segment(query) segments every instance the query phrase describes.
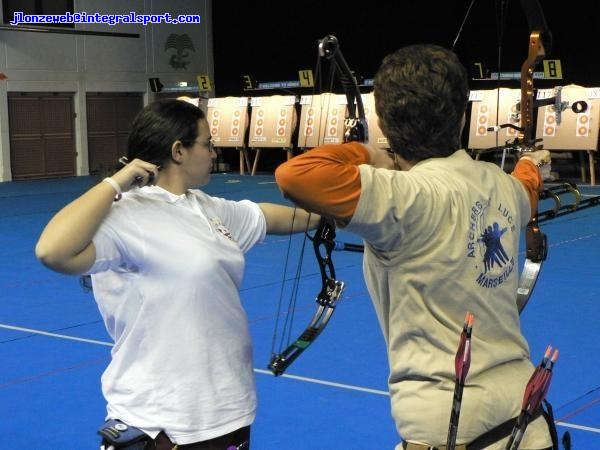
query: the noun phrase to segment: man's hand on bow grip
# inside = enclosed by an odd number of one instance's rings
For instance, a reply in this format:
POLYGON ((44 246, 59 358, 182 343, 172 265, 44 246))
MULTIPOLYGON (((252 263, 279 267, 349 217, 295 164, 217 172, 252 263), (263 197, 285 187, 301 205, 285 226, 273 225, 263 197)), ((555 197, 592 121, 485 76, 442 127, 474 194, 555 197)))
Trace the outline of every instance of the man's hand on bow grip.
POLYGON ((395 169, 393 156, 389 150, 385 148, 377 147, 371 144, 363 144, 368 150, 370 154, 370 164, 377 168, 395 169))

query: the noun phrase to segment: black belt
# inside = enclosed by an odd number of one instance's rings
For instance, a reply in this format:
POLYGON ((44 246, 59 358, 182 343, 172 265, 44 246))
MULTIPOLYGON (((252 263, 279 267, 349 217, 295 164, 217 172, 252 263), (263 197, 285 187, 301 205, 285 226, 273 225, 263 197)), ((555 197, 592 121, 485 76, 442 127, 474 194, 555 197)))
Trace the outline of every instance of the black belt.
MULTIPOLYGON (((513 428, 517 418, 516 417, 508 420, 488 431, 469 444, 458 444, 455 446, 455 450, 481 450, 511 434, 513 428)), ((446 445, 436 446, 431 446, 427 444, 419 444, 403 441, 402 446, 404 450, 446 450, 446 445)), ((531 420, 535 419, 539 414, 536 414, 531 420)))
MULTIPOLYGON (((426 444, 419 444, 406 442, 402 442, 402 448, 405 450, 446 450, 447 447, 444 445, 436 447, 430 446, 426 444)), ((468 450, 468 447, 464 444, 458 444, 453 447, 457 450, 468 450)))
POLYGON ((208 440, 190 444, 179 445, 172 443, 168 437, 164 432, 160 432, 154 440, 154 448, 151 447, 150 450, 249 450, 250 426, 235 431, 231 433, 208 440))

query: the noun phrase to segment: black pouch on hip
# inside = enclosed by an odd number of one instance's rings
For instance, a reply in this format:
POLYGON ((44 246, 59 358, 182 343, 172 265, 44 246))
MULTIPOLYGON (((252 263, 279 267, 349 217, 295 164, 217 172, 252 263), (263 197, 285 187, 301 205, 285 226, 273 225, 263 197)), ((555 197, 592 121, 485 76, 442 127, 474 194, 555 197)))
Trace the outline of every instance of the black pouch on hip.
POLYGON ((117 419, 110 419, 105 422, 97 432, 103 439, 102 444, 105 450, 145 450, 147 443, 151 440, 149 436, 139 429, 128 425, 117 419))

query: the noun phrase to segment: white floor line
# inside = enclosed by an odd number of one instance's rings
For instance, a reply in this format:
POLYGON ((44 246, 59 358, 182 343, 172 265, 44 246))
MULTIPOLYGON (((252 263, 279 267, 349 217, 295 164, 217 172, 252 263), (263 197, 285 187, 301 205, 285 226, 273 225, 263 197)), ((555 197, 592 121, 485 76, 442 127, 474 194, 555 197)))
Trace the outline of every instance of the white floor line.
POLYGON ((81 338, 60 334, 47 332, 40 330, 14 326, 4 324, 0 324, 0 328, 3 328, 17 331, 28 332, 36 334, 59 338, 68 340, 72 340, 82 342, 95 344, 107 346, 113 346, 113 343, 103 341, 81 338))
MULTIPOLYGON (((283 374, 278 377, 293 379, 306 382, 325 385, 349 390, 353 390, 375 394, 389 396, 389 392, 387 391, 378 390, 351 385, 327 381, 311 378, 287 374, 283 374)), ((256 369, 255 367, 254 371, 258 373, 267 375, 274 376, 270 371, 262 369, 256 369)))
MULTIPOLYGON (((4 324, 0 324, 0 328, 37 334, 57 338, 107 346, 113 346, 113 343, 104 341, 80 338, 62 334, 48 332, 40 330, 4 324)), ((332 382, 311 378, 287 374, 283 374, 279 377, 294 379, 301 381, 330 386, 345 389, 364 392, 381 395, 389 396, 389 392, 339 383, 332 382)), ((260 374, 274 376, 271 371, 255 368, 254 371, 260 374)))
POLYGON ((556 422, 556 425, 580 430, 593 432, 596 433, 600 433, 600 429, 599 428, 595 428, 584 426, 573 424, 562 422, 556 422))
MULTIPOLYGON (((278 377, 293 379, 306 382, 330 386, 338 388, 363 392, 385 396, 389 396, 389 391, 378 390, 340 383, 326 381, 312 378, 287 374, 283 374, 278 377)), ((29 328, 0 324, 0 328, 37 334, 52 337, 100 345, 107 346, 114 346, 109 342, 80 338, 56 333, 52 333, 29 328)), ((598 433, 600 433, 600 429, 563 422, 557 422, 557 425, 565 427, 598 433)), ((254 368, 254 372, 265 375, 274 376, 271 371, 254 368)))

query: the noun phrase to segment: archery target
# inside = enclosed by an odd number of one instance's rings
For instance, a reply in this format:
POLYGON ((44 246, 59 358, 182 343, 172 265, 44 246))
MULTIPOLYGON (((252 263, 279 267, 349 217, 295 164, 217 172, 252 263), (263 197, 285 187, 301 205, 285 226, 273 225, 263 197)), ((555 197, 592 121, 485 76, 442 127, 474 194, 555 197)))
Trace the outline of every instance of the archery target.
POLYGON ((503 128, 497 131, 488 131, 489 128, 507 124, 519 125, 520 119, 517 106, 520 100, 520 89, 498 88, 500 89, 471 91, 469 98, 471 106, 470 115, 468 149, 486 149, 501 146, 517 137, 518 131, 508 127, 503 128))
POLYGON ((368 128, 368 140, 369 144, 379 148, 390 148, 388 140, 383 134, 378 124, 378 120, 375 108, 374 94, 372 92, 362 95, 364 110, 368 128))
POLYGON ((589 108, 586 111, 578 114, 576 114, 577 121, 576 122, 576 137, 585 137, 589 136, 591 130, 590 125, 592 121, 591 118, 591 108, 589 108))
POLYGON ((544 117, 543 136, 545 137, 550 136, 554 136, 556 133, 556 123, 557 123, 555 115, 555 110, 554 106, 550 106, 552 107, 544 108, 544 117))
POLYGON ((296 127, 296 113, 295 108, 296 100, 296 96, 289 96, 273 95, 275 96, 257 97, 251 98, 251 115, 249 141, 249 146, 255 148, 291 148, 292 144, 291 139, 296 127))
POLYGON ((489 106, 486 104, 480 104, 473 107, 476 109, 477 117, 477 125, 476 136, 485 136, 487 133, 487 129, 490 123, 489 118, 489 106))
POLYGON ((244 139, 246 130, 248 126, 248 97, 223 97, 221 98, 212 98, 208 100, 207 117, 211 133, 211 138, 215 147, 243 147, 245 144, 244 139))
MULTIPOLYGON (((520 92, 519 97, 513 100, 509 106, 508 114, 505 118, 505 123, 511 124, 516 126, 520 126, 520 115, 519 110, 517 105, 520 100, 520 92)), ((517 138, 519 131, 513 128, 505 128, 506 135, 510 138, 517 138)))
POLYGON ((542 138, 542 144, 545 149, 552 150, 597 150, 598 138, 599 117, 600 89, 596 88, 589 88, 573 85, 569 85, 564 87, 538 91, 538 98, 553 98, 560 90, 561 111, 557 111, 554 104, 541 107, 538 113, 538 118, 536 130, 537 136, 542 138), (588 108, 581 112, 577 113, 572 110, 572 104, 584 101, 588 108))
POLYGON ((342 142, 343 133, 338 132, 340 115, 345 116, 346 106, 341 97, 345 97, 330 93, 321 93, 323 94, 308 95, 302 96, 300 100, 301 111, 300 120, 300 125, 298 136, 298 148, 312 148, 324 144, 327 140, 331 143, 337 143, 342 142), (338 103, 342 101, 341 105, 338 103))
POLYGON ((326 118, 325 136, 322 143, 331 144, 338 144, 344 142, 344 133, 345 131, 344 124, 347 114, 347 99, 345 95, 334 95, 330 100, 330 106, 326 118))

